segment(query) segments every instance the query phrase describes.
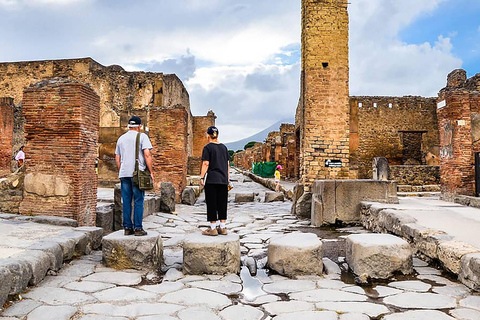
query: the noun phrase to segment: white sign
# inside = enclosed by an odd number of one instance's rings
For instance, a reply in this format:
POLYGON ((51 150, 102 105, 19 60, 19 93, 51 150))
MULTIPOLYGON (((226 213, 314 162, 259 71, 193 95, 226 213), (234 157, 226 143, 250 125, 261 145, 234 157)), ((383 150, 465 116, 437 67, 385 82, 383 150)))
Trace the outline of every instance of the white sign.
POLYGON ((446 102, 447 101, 443 100, 437 103, 437 109, 441 109, 445 107, 446 106, 446 102))

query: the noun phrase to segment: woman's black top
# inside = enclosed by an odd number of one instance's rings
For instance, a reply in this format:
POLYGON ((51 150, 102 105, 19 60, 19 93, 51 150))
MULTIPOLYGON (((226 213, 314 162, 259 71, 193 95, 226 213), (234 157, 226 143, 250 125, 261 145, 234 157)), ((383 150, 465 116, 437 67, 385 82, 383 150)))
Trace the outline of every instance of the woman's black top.
POLYGON ((207 176, 204 184, 219 184, 228 185, 228 178, 229 162, 230 156, 228 150, 226 146, 220 143, 209 143, 204 146, 202 154, 202 161, 209 161, 209 166, 207 172, 207 176))

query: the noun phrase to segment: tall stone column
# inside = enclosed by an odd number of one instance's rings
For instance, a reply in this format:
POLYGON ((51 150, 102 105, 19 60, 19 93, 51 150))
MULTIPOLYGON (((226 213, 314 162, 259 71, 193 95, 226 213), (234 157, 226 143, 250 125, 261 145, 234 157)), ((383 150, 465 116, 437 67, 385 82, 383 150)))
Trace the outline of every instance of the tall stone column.
POLYGON ((348 22, 347 1, 341 0, 302 0, 302 96, 300 100, 301 117, 300 174, 307 190, 314 180, 321 179, 345 179, 350 177, 349 166, 349 98, 348 22))
POLYGON ((77 220, 79 225, 94 226, 96 218, 97 188, 97 175, 95 171, 95 163, 98 147, 99 114, 100 108, 99 97, 88 85, 70 80, 58 78, 54 78, 31 85, 24 91, 23 100, 23 113, 25 118, 26 148, 27 155, 24 199, 20 206, 20 213, 30 215, 43 215, 60 216, 77 220))

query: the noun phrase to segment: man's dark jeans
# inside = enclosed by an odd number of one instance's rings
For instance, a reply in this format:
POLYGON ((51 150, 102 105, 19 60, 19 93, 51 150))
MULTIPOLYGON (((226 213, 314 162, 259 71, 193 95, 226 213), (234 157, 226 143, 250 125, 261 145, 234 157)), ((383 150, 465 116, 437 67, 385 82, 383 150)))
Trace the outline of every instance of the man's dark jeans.
POLYGON ((144 201, 145 191, 141 190, 137 187, 133 185, 133 178, 120 178, 121 182, 121 192, 123 204, 123 225, 124 229, 143 229, 142 224, 144 208, 144 201), (134 210, 133 225, 132 223, 132 199, 134 203, 134 210))

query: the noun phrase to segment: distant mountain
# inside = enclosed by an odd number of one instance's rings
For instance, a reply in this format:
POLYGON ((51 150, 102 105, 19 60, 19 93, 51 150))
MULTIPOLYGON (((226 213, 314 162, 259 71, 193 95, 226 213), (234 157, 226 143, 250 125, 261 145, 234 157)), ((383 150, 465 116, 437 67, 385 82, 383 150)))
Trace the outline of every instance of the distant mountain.
POLYGON ((240 140, 234 142, 224 143, 227 147, 229 150, 233 150, 235 151, 239 150, 243 150, 244 147, 248 142, 253 141, 260 142, 264 142, 265 139, 271 131, 279 131, 279 128, 282 123, 287 123, 294 124, 296 120, 292 119, 286 119, 278 121, 269 127, 251 136, 244 139, 240 140))

